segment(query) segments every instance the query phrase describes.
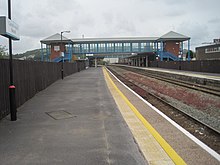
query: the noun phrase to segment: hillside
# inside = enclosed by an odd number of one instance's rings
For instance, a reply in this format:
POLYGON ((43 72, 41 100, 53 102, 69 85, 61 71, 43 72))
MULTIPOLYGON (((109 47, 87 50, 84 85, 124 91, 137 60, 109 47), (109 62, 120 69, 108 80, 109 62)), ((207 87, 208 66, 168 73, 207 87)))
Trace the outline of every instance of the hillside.
POLYGON ((31 60, 40 61, 41 59, 41 49, 34 49, 36 50, 31 50, 24 53, 19 54, 15 54, 13 57, 14 59, 27 60, 31 60))

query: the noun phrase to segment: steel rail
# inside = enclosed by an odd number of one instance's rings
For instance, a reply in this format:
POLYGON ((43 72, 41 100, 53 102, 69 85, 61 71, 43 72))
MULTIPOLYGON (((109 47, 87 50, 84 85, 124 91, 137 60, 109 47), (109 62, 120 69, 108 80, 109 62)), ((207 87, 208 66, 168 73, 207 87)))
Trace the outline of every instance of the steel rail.
MULTIPOLYGON (((163 99, 150 92, 147 91, 141 87, 141 86, 134 83, 130 81, 128 82, 132 84, 132 85, 137 87, 143 90, 151 96, 159 100, 163 103, 171 107, 178 112, 179 112, 185 115, 192 120, 193 120, 198 123, 204 126, 218 134, 220 134, 220 130, 217 129, 208 124, 203 122, 204 121, 201 121, 195 117, 188 113, 174 106, 163 99)), ((124 79, 123 77, 122 77, 117 73, 110 68, 108 66, 109 71, 110 69, 112 73, 113 72, 116 76, 117 77, 120 79, 124 79)), ((140 96, 143 97, 144 99, 144 96, 140 96)), ((117 65, 116 67, 118 67, 117 65)), ((120 80, 122 81, 124 80, 120 80)))

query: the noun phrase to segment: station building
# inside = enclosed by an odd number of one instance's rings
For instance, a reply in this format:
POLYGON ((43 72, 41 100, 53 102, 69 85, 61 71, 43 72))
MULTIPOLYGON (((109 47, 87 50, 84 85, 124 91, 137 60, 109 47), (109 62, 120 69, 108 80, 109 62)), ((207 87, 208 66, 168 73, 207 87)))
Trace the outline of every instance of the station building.
POLYGON ((208 45, 197 47, 196 48, 196 59, 199 60, 220 60, 220 39, 215 39, 213 40, 214 42, 208 45))

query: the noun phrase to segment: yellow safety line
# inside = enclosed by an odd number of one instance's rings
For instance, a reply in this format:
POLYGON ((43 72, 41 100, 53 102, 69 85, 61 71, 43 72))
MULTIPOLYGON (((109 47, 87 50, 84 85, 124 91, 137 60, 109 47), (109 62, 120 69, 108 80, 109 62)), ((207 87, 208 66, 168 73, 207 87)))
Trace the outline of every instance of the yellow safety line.
POLYGON ((106 73, 107 77, 115 89, 120 95, 131 109, 135 114, 148 130, 153 136, 160 145, 172 160, 175 164, 180 165, 186 165, 186 163, 184 161, 174 150, 162 137, 151 125, 139 112, 134 106, 127 98, 118 88, 112 80, 109 75, 105 68, 104 70, 103 68, 104 73, 106 73))

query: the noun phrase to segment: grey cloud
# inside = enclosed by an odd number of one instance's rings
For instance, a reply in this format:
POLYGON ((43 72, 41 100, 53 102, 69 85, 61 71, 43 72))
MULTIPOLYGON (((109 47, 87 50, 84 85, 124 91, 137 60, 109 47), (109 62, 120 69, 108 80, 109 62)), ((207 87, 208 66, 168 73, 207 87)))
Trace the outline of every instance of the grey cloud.
POLYGON ((103 19, 105 24, 112 24, 114 20, 114 16, 115 18, 114 13, 108 12, 104 12, 102 15, 103 19))
POLYGON ((48 6, 48 8, 53 10, 55 12, 60 13, 69 11, 81 8, 80 3, 76 2, 78 1, 73 0, 57 1, 51 0, 49 0, 44 3, 48 4, 45 6, 48 6))
POLYGON ((189 22, 184 22, 176 29, 183 34, 187 35, 187 36, 191 37, 192 47, 193 48, 194 48, 199 45, 201 45, 201 43, 210 41, 212 40, 211 38, 210 31, 207 25, 205 24, 203 24, 195 22, 187 21, 189 22))
POLYGON ((119 37, 121 35, 125 36, 126 35, 135 35, 136 33, 136 29, 134 24, 128 19, 122 17, 119 19, 118 20, 115 26, 115 32, 116 30, 119 34, 118 33, 119 37))
MULTIPOLYGON (((213 24, 220 24, 220 17, 218 16, 219 17, 214 16, 216 17, 209 20, 208 19, 208 23, 213 24)), ((220 27, 220 26, 219 25, 219 27, 220 27)))
POLYGON ((181 0, 183 1, 179 0, 161 0, 163 1, 159 1, 165 3, 167 5, 175 5, 179 6, 180 5, 184 5, 190 2, 191 1, 181 0))
POLYGON ((0 0, 0 5, 1 3, 0 8, 0 15, 7 15, 7 6, 6 1, 4 1, 0 0))
MULTIPOLYGON (((72 32, 66 36, 74 38, 77 37, 82 37, 82 33, 87 37, 98 37, 143 36, 159 36, 171 30, 174 30, 185 35, 189 35, 192 39, 193 44, 198 44, 213 38, 219 37, 219 29, 220 25, 219 12, 220 0, 213 0, 198 2, 198 0, 186 0, 182 1, 172 0, 113 0, 109 1, 97 0, 67 0, 63 1, 59 0, 16 0, 18 1, 13 1, 12 6, 13 7, 12 16, 20 26, 21 40, 15 43, 15 48, 17 52, 23 52, 30 49, 39 47, 40 40, 63 30, 69 30, 72 32)), ((7 14, 7 7, 6 0, 0 0, 0 14, 7 14)))
POLYGON ((179 17, 185 15, 185 11, 184 10, 179 8, 175 8, 175 9, 167 11, 167 13, 165 13, 166 16, 171 17, 179 17))

